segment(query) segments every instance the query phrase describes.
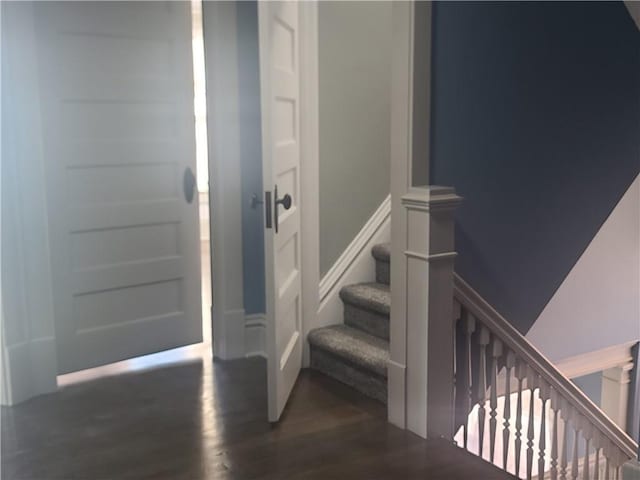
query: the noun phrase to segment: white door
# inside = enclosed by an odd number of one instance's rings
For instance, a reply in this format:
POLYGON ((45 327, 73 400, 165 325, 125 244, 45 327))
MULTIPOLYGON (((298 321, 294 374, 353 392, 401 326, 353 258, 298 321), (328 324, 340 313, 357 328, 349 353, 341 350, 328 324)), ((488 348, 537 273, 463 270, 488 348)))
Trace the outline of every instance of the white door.
POLYGON ((300 161, 299 126, 299 57, 298 4, 294 2, 259 2, 259 20, 264 188, 265 192, 266 220, 265 249, 267 324, 266 348, 267 352, 269 421, 278 421, 299 373, 302 364, 301 289, 299 174, 300 161))
POLYGON ((35 6, 46 173, 59 373, 66 373, 201 341, 200 267, 199 262, 198 198, 194 186, 196 174, 190 8, 190 2, 42 2, 35 6))

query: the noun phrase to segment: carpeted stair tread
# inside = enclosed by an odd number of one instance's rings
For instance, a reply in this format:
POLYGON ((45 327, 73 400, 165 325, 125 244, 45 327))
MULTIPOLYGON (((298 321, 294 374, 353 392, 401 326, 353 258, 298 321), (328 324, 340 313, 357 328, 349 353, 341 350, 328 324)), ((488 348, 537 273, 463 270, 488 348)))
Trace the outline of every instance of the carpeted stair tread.
POLYGON ((361 283, 343 287, 340 292, 340 297, 344 302, 372 312, 387 316, 389 315, 391 302, 389 285, 378 283, 361 283))
POLYGON ((311 346, 330 353, 355 365, 386 378, 387 374, 387 364, 389 357, 389 342, 345 325, 333 325, 310 331, 308 339, 311 346))
POLYGON ((374 258, 380 261, 390 263, 390 243, 381 243, 383 244, 378 244, 373 247, 371 252, 374 258))

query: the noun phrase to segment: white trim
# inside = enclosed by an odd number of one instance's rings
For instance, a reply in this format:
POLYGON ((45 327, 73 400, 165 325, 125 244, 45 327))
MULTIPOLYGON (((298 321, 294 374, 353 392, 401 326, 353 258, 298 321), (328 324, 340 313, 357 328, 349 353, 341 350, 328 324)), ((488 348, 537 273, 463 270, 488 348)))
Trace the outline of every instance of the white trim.
POLYGON ((306 319, 308 327, 314 328, 343 323, 343 304, 339 296, 340 290, 346 285, 363 282, 368 282, 375 278, 375 261, 370 251, 374 245, 389 242, 391 233, 390 228, 390 197, 387 197, 340 257, 320 283, 319 291, 324 293, 313 325, 306 319))
MULTIPOLYGON (((318 29, 318 2, 301 2, 300 7, 300 53, 302 60, 300 70, 300 109, 301 163, 300 168, 301 206, 303 214, 301 218, 302 286, 302 327, 303 337, 306 341, 308 332, 317 324, 319 303, 318 285, 320 277, 319 254, 319 144, 318 29)), ((303 351, 303 366, 309 366, 309 345, 305 340, 303 351)))
POLYGON ((40 101, 35 21, 33 4, 29 2, 15 2, 1 5, 7 28, 3 33, 5 59, 10 68, 8 73, 13 80, 8 84, 22 86, 2 99, 3 114, 8 110, 13 112, 11 122, 4 122, 2 129, 3 140, 1 169, 3 178, 2 207, 2 276, 13 280, 2 285, 2 301, 0 317, 1 341, 2 404, 14 404, 40 394, 56 391, 57 359, 54 331, 53 297, 49 245, 49 229, 46 204, 46 182, 42 144, 40 101))
POLYGON ((244 340, 244 316, 242 246, 242 215, 240 149, 239 139, 240 125, 238 102, 239 98, 237 71, 238 54, 237 43, 236 2, 204 2, 203 9, 207 97, 210 188, 210 212, 214 212, 210 222, 212 253, 212 278, 213 300, 212 315, 214 356, 225 360, 243 357, 245 353, 244 340))
MULTIPOLYGON (((370 244, 372 239, 376 234, 385 224, 390 217, 391 211, 391 196, 388 195, 358 233, 325 275, 320 282, 319 287, 319 292, 321 308, 328 296, 335 292, 336 286, 342 279, 348 270, 361 256, 363 252, 369 255, 370 244)), ((367 277, 361 280, 366 281, 367 277)))
POLYGON ((633 362, 633 359, 631 350, 635 342, 630 342, 579 355, 564 359, 556 363, 557 368, 568 378, 572 379, 597 372, 601 372, 610 368, 621 366, 633 362))
POLYGON ((266 328, 266 320, 264 312, 263 313, 255 314, 246 315, 244 324, 245 354, 245 358, 257 356, 266 358, 265 344, 266 328))
POLYGON ((390 156, 391 164, 390 174, 392 207, 391 220, 391 272, 390 363, 396 367, 388 370, 388 420, 399 428, 406 428, 406 305, 404 297, 407 285, 404 252, 406 248, 407 224, 406 214, 401 200, 411 187, 413 92, 414 32, 414 16, 415 2, 394 2, 392 8, 392 43, 392 67, 390 156))

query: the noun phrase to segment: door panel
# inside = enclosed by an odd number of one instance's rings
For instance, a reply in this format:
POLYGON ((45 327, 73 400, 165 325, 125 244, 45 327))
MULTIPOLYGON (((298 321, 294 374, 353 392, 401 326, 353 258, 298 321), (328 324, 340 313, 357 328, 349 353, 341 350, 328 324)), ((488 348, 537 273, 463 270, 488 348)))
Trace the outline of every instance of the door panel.
POLYGON ((189 2, 43 2, 35 5, 45 151, 59 372, 66 373, 201 341, 201 319, 198 202, 186 203, 183 188, 183 174, 186 168, 196 169, 190 10, 189 2))
POLYGON ((289 209, 275 203, 272 208, 274 227, 266 230, 265 247, 267 316, 267 340, 269 404, 269 421, 278 421, 299 373, 302 364, 301 285, 299 181, 300 156, 299 129, 299 57, 298 4, 294 2, 259 2, 259 15, 263 149, 263 166, 264 190, 272 192, 272 201, 276 202, 275 193, 281 198, 288 194, 292 199, 289 209))

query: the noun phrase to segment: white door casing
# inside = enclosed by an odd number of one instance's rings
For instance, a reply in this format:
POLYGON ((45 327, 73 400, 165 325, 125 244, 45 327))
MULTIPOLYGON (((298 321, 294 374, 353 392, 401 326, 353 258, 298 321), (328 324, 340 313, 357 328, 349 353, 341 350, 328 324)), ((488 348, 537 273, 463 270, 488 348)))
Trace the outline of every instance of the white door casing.
MULTIPOLYGON (((267 329, 266 342, 268 383, 269 420, 273 422, 279 419, 301 368, 303 347, 301 282, 300 199, 300 70, 299 47, 299 4, 295 2, 259 2, 258 9, 260 48, 260 59, 264 190, 271 193, 273 227, 265 231, 266 315, 267 329), (291 205, 289 209, 277 204, 275 196, 276 185, 279 199, 291 195, 291 205)), ((270 218, 264 223, 268 227, 270 218)))
POLYGON ((36 6, 36 18, 45 160, 59 373, 65 373, 201 341, 201 312, 197 190, 190 204, 185 200, 183 175, 187 168, 196 174, 190 10, 189 2, 44 2, 36 6))

